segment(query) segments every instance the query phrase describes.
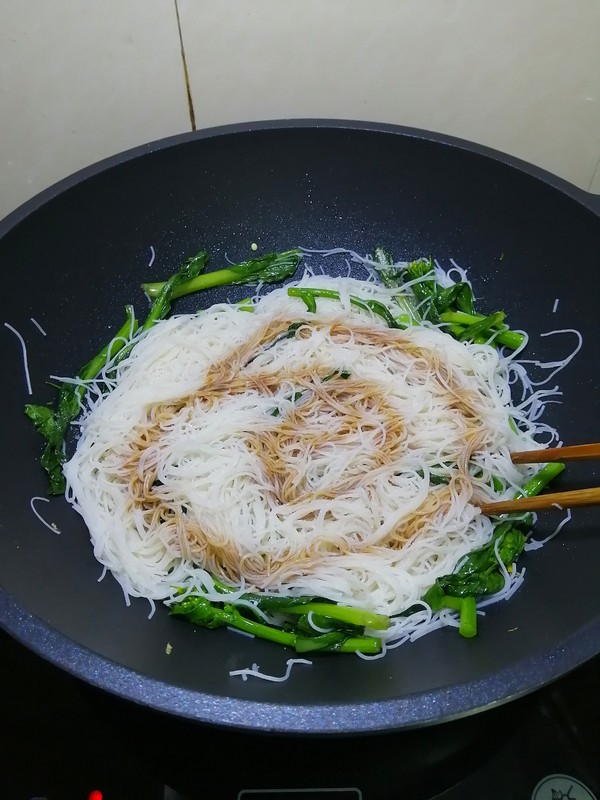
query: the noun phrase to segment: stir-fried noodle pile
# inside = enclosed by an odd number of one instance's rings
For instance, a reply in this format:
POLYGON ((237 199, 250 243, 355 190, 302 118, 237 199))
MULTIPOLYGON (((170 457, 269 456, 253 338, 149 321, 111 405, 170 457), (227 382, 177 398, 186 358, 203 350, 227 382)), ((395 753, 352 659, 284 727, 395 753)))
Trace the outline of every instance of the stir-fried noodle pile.
MULTIPOLYGON (((320 300, 314 314, 282 287, 260 298, 251 314, 234 304, 218 304, 196 315, 178 315, 161 322, 146 332, 118 367, 109 394, 89 389, 77 450, 65 467, 69 497, 89 528, 96 558, 114 574, 127 595, 169 600, 178 586, 216 597, 211 575, 241 590, 261 590, 288 595, 313 595, 395 616, 417 603, 436 578, 451 573, 462 556, 490 541, 493 525, 475 503, 498 498, 498 479, 509 499, 531 469, 512 465, 510 451, 536 447, 535 438, 543 428, 530 392, 517 408, 510 397, 515 374, 513 359, 489 344, 460 343, 432 324, 390 330, 381 319, 349 304, 350 293, 391 304, 391 292, 371 282, 308 276, 297 285, 336 288, 342 300, 320 300)), ((400 634, 394 625, 381 635, 391 641, 400 634)))

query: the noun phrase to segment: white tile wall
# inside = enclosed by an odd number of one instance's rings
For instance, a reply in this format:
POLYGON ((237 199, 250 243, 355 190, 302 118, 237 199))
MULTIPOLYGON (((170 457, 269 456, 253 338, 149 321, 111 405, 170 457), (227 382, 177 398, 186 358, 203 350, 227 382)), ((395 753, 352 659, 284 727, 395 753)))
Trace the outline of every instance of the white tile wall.
POLYGON ((172 0, 1 0, 0 15, 0 218, 38 191, 82 167, 133 146, 190 128, 176 19, 172 0))
POLYGON ((249 120, 297 117, 335 117, 383 121, 440 131, 489 145, 539 165, 584 188, 600 192, 600 4, 592 0, 358 0, 176 0, 60 0, 2 0, 0 12, 0 217, 41 189, 82 166, 132 146, 191 129, 176 13, 178 8, 197 128, 249 120))
POLYGON ((328 116, 386 121, 448 133, 492 146, 537 164, 587 188, 600 157, 600 4, 586 0, 406 0, 255 0, 245 3, 234 0, 178 0, 197 116, 202 125, 251 119, 297 116, 328 116))

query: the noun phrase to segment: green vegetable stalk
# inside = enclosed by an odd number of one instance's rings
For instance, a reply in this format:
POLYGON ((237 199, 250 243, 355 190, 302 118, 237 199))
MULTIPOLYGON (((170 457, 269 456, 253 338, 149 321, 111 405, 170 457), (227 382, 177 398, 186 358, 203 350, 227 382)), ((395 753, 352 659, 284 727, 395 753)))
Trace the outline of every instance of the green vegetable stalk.
MULTIPOLYGON (((475 603, 475 598, 495 593, 503 589, 505 581, 501 564, 507 569, 516 561, 523 551, 526 541, 525 531, 531 526, 531 515, 520 519, 513 518, 501 521, 496 525, 490 542, 483 547, 470 553, 460 561, 453 573, 439 578, 422 598, 435 611, 448 607, 460 611, 462 621, 463 605, 456 600, 471 598, 475 603)), ((554 462, 545 465, 523 485, 516 497, 527 497, 537 495, 566 468, 564 463, 554 462)), ((462 625, 462 632, 472 630, 473 618, 470 623, 462 625)))
MULTIPOLYGON (((203 597, 189 596, 171 606, 169 614, 185 618, 197 625, 208 628, 232 627, 258 637, 272 641, 285 646, 292 647, 299 653, 314 651, 329 652, 360 652, 366 654, 378 654, 381 650, 381 641, 376 637, 355 634, 346 629, 332 630, 325 633, 313 632, 313 635, 306 635, 307 626, 302 627, 290 625, 286 629, 258 621, 242 613, 242 607, 238 608, 229 603, 213 603, 203 597)), ((311 609, 309 604, 290 605, 290 598, 277 598, 287 600, 289 605, 279 610, 283 613, 286 608, 290 613, 302 613, 305 617, 311 609), (298 611, 303 605, 304 611, 298 611)), ((319 605, 331 605, 331 611, 344 616, 343 607, 324 603, 319 605)), ((356 619, 376 619, 377 615, 369 615, 369 612, 363 612, 364 618, 359 612, 356 619)))
MULTIPOLYGON (((294 275, 302 259, 302 253, 298 248, 278 253, 270 253, 258 258, 249 260, 221 269, 202 274, 179 283, 172 294, 172 300, 198 291, 220 286, 253 283, 270 283, 279 282, 294 275)), ((143 291, 151 298, 157 297, 165 286, 163 282, 142 284, 143 291)))
MULTIPOLYGON (((401 286, 402 282, 400 278, 398 270, 394 267, 394 261, 391 255, 382 247, 377 247, 373 252, 373 260, 382 266, 378 269, 378 274, 380 279, 385 286, 389 288, 396 288, 401 286)), ((421 324, 422 318, 416 308, 411 296, 406 293, 399 293, 394 296, 394 300, 400 311, 400 315, 396 318, 400 324, 406 326, 413 324, 421 324)))
POLYGON ((403 313, 398 319, 405 324, 419 324, 426 320, 437 325, 444 323, 448 333, 458 340, 482 343, 492 340, 497 344, 515 350, 525 342, 525 335, 511 330, 504 322, 505 314, 499 311, 487 316, 475 312, 472 290, 467 282, 458 282, 448 287, 441 286, 435 275, 433 259, 418 259, 405 265, 395 265, 392 256, 382 247, 377 247, 373 252, 373 261, 378 264, 377 272, 383 284, 390 288, 398 288, 403 290, 394 298, 403 313))

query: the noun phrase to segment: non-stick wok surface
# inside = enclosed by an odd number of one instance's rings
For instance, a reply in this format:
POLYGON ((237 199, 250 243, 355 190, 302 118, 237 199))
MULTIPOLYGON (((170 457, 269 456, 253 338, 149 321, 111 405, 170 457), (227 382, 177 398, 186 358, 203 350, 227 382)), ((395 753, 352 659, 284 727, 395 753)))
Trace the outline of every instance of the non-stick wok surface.
MULTIPOLYGON (((282 675, 292 652, 224 630, 205 631, 169 617, 161 606, 149 621, 149 603, 136 599, 127 608, 120 588, 109 575, 102 582, 84 524, 61 497, 35 506, 62 531, 54 535, 31 513, 30 498, 47 495, 45 479, 38 462, 41 441, 22 411, 25 403, 51 400, 48 375, 73 375, 122 322, 124 305, 132 302, 141 316, 147 304, 139 282, 169 276, 186 257, 206 247, 213 266, 251 256, 251 242, 262 252, 299 246, 310 248, 348 247, 365 254, 380 243, 402 260, 431 254, 447 265, 451 258, 469 271, 483 311, 506 310, 511 326, 529 331, 531 357, 550 362, 567 356, 577 344, 573 332, 542 337, 548 331, 577 329, 583 336, 582 350, 552 381, 562 389, 562 403, 547 406, 547 417, 568 444, 598 439, 600 375, 596 350, 600 339, 600 206, 598 199, 530 166, 475 145, 424 132, 381 125, 330 121, 293 121, 234 126, 185 135, 127 152, 75 175, 38 196, 0 224, 0 256, 4 321, 23 334, 34 395, 28 396, 19 341, 8 327, 0 338, 3 368, 1 446, 3 462, 0 504, 0 620, 3 627, 43 657, 96 686, 155 709, 212 724, 252 730, 310 733, 376 732, 435 723, 474 712, 534 690, 600 652, 600 508, 575 510, 571 522, 541 550, 525 554, 526 582, 511 600, 488 608, 475 639, 465 640, 452 629, 441 630, 371 661, 341 655, 314 655, 312 666, 297 665, 284 683, 230 677, 228 671, 257 664, 267 674, 282 675), (148 267, 152 247, 157 259, 148 267)), ((600 470, 590 462, 568 467, 557 487, 573 488, 598 482, 600 470)), ((246 297, 248 287, 179 301, 176 311, 189 311, 218 299, 246 297)), ((537 539, 550 534, 563 515, 553 511, 540 514, 537 539)))

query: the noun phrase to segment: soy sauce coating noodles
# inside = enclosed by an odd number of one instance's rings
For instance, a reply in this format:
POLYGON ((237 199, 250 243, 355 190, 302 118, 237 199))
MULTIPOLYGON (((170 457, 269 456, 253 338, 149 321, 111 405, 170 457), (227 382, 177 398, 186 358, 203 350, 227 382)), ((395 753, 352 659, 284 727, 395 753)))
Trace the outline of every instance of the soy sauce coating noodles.
POLYGON ((531 402, 513 408, 510 385, 513 363, 492 345, 458 342, 431 324, 390 330, 381 319, 350 304, 349 294, 376 299, 392 307, 392 292, 368 281, 307 275, 295 285, 331 288, 340 293, 340 300, 320 299, 315 314, 281 287, 260 298, 251 314, 234 305, 218 304, 196 315, 176 315, 147 330, 118 369, 111 393, 89 392, 76 451, 65 467, 69 499, 88 525, 96 558, 113 573, 127 595, 168 600, 175 586, 193 587, 214 598, 213 576, 233 586, 288 595, 314 595, 394 616, 416 603, 439 576, 450 574, 463 555, 490 541, 493 525, 474 502, 499 497, 492 478, 503 483, 502 497, 510 498, 534 468, 512 465, 509 452, 536 447, 537 424, 531 402))

